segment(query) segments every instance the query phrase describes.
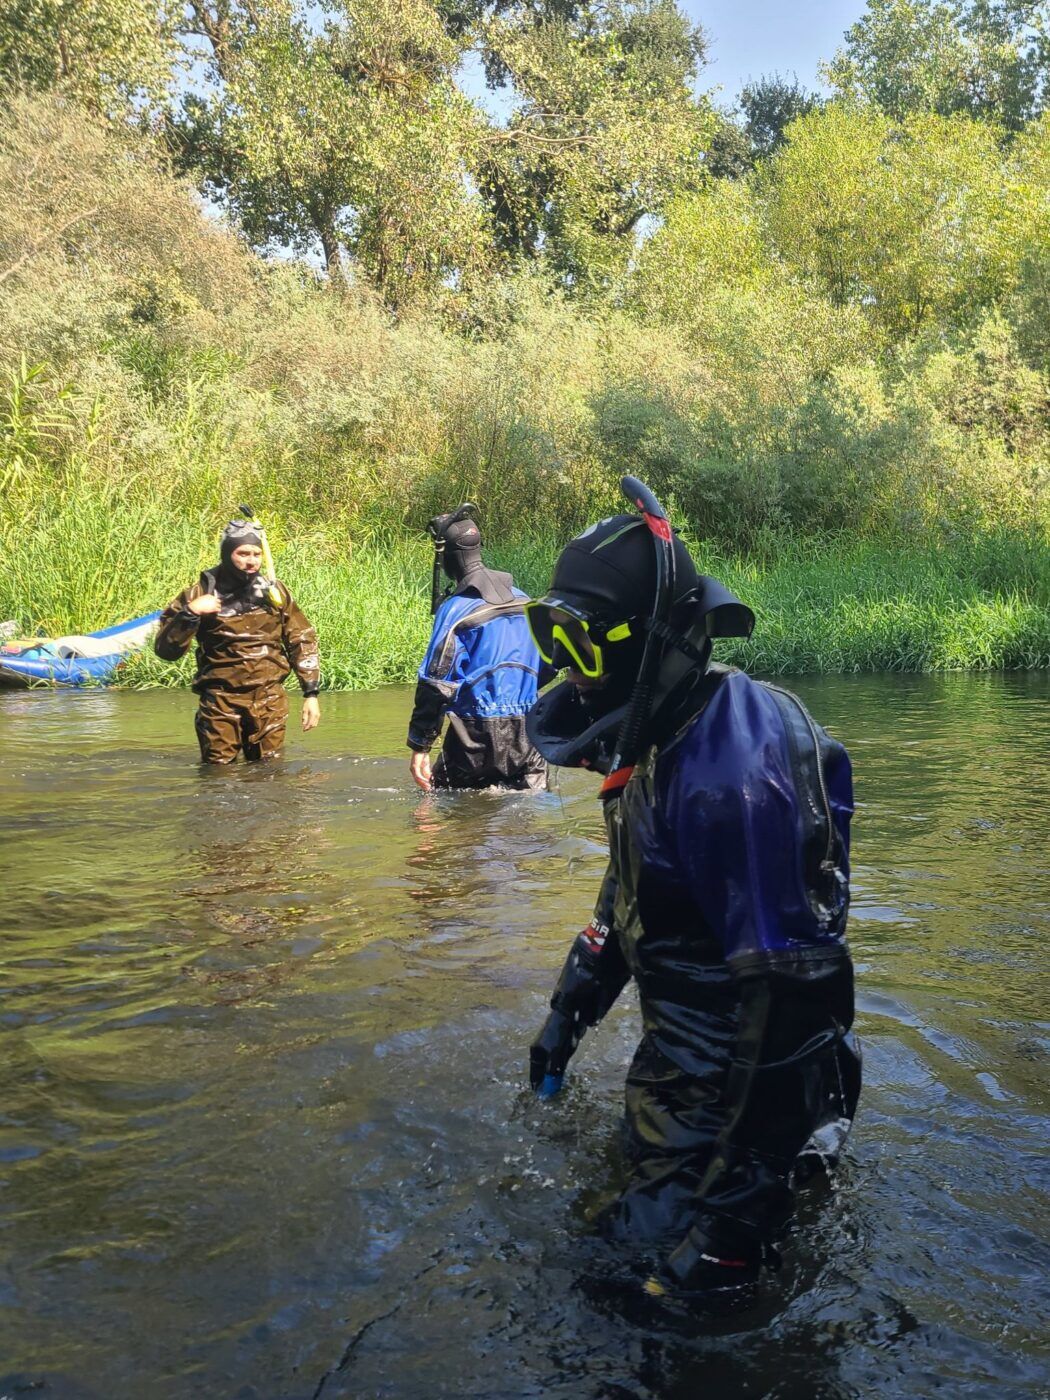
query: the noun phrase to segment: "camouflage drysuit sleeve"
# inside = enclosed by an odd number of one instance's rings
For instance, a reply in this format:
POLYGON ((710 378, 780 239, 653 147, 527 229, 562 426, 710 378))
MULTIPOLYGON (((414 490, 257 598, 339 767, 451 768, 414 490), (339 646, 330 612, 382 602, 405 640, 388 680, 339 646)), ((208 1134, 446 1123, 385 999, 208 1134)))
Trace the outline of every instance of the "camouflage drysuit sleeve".
POLYGON ((166 661, 177 661, 183 657, 197 637, 200 621, 200 617, 189 610, 188 604, 204 592, 199 584, 194 584, 180 593, 163 611, 154 640, 154 651, 159 658, 166 661))
POLYGON ((282 610, 282 644, 291 666, 297 677, 304 696, 317 696, 320 686, 320 664, 316 631, 294 600, 286 587, 280 585, 287 600, 282 610))

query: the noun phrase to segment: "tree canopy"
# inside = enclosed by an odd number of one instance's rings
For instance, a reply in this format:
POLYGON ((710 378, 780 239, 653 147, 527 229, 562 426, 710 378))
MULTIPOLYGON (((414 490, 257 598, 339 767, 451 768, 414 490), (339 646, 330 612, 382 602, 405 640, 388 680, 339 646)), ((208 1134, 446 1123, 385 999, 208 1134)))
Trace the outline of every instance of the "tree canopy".
POLYGON ((116 116, 127 113, 135 99, 161 101, 168 96, 177 54, 178 4, 159 0, 6 0, 0 8, 0 79, 22 89, 43 91, 60 88, 96 112, 116 116))
POLYGON ((825 68, 825 76, 843 97, 864 98, 896 120, 921 110, 946 115, 960 112, 993 120, 1015 132, 1040 113, 1047 102, 1050 58, 1050 4, 1029 0, 868 0, 865 14, 846 32, 844 45, 825 68))
POLYGON ((183 169, 202 172, 208 191, 229 205, 257 248, 281 244, 302 251, 319 242, 327 270, 338 283, 345 279, 347 256, 394 306, 472 266, 482 247, 484 210, 469 177, 484 126, 480 113, 461 93, 453 76, 462 53, 429 0, 370 0, 328 7, 322 28, 312 26, 304 9, 284 0, 262 7, 193 0, 188 37, 201 41, 211 85, 204 96, 191 95, 169 130, 183 169))
MULTIPOLYGON (((732 109, 719 109, 700 89, 707 40, 674 0, 323 0, 12 0, 0 14, 0 87, 60 93, 107 120, 135 125, 161 136, 171 162, 232 218, 252 246, 263 253, 319 254, 333 288, 361 281, 395 311, 428 303, 467 304, 486 284, 524 264, 541 265, 550 281, 578 296, 623 296, 636 262, 652 283, 654 254, 641 246, 667 222, 654 248, 707 247, 696 220, 710 215, 714 238, 733 201, 706 193, 713 180, 745 181, 765 241, 788 272, 840 305, 859 304, 892 340, 989 300, 1004 266, 1000 211, 1017 207, 996 144, 1022 137, 1046 104, 1050 5, 1019 0, 871 0, 825 71, 839 98, 828 107, 794 78, 771 74, 745 86, 732 109), (468 92, 463 73, 479 63, 499 98, 500 117, 468 92)), ((1025 276, 1038 279, 1039 256, 1028 252, 1025 276)))
MULTIPOLYGON (((1046 75, 1048 6, 1011 0, 871 0, 826 71, 840 94, 829 102, 776 73, 746 85, 732 109, 719 109, 700 89, 707 41, 673 0, 327 0, 319 7, 302 0, 14 0, 0 15, 0 89, 13 123, 26 93, 43 91, 113 128, 123 160, 169 163, 223 211, 254 251, 320 258, 329 288, 373 294, 396 316, 428 309, 479 334, 505 323, 514 299, 503 291, 526 268, 549 288, 593 307, 627 308, 649 325, 673 325, 713 356, 796 354, 805 374, 830 372, 833 355, 862 338, 876 357, 928 337, 971 334, 990 313, 1006 317, 1031 364, 1046 363, 1050 232, 1046 75), (466 64, 480 63, 502 105, 499 117, 467 92, 466 64)), ((68 213, 40 196, 38 243, 14 238, 5 277, 12 284, 35 259, 65 258, 65 244, 83 254, 90 199, 68 213)))
POLYGON ((204 91, 190 94, 168 129, 183 170, 200 170, 212 195, 228 203, 257 247, 280 242, 300 250, 317 240, 334 280, 345 278, 347 256, 394 307, 517 258, 544 255, 553 270, 575 284, 603 284, 623 271, 639 220, 656 213, 698 166, 710 108, 693 92, 703 42, 671 0, 615 0, 615 4, 454 6, 423 0, 331 0, 318 27, 305 5, 279 0, 261 6, 229 0, 191 0, 184 36, 199 48, 207 79, 204 91), (461 67, 470 52, 481 54, 492 81, 513 95, 509 121, 499 125, 462 90, 461 67))

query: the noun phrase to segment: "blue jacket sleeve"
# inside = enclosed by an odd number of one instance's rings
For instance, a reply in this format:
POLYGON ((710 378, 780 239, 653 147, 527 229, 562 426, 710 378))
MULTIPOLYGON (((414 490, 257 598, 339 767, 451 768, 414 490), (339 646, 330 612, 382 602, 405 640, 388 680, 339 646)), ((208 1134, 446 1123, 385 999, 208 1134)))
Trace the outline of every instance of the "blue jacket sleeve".
POLYGON ((458 690, 465 647, 452 628, 464 610, 460 599, 452 598, 443 603, 435 617, 429 644, 419 669, 413 709, 409 724, 407 744, 414 751, 429 751, 439 736, 445 711, 458 690))
POLYGON ((460 598, 450 598, 443 603, 435 616, 430 640, 418 672, 419 679, 432 683, 446 685, 456 683, 457 663, 462 660, 464 649, 463 644, 453 629, 455 624, 465 612, 464 600, 460 598))

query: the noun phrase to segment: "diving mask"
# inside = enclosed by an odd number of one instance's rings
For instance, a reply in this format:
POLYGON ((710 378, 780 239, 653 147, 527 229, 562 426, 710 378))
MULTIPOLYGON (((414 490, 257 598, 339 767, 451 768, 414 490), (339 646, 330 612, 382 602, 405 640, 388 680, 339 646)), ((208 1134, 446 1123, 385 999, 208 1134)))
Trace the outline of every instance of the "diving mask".
POLYGON ((525 613, 533 639, 542 659, 559 670, 569 668, 589 679, 596 679, 606 674, 610 659, 604 649, 627 640, 635 635, 636 622, 633 618, 618 622, 605 622, 588 616, 565 600, 557 597, 548 597, 526 603, 525 613))

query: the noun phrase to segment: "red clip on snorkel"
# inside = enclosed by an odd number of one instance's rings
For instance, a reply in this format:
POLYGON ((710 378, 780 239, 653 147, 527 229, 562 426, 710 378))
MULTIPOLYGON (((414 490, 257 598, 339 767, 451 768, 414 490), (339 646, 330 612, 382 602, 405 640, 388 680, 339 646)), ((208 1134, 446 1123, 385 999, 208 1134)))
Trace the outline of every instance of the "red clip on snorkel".
POLYGON ((653 610, 640 668, 628 711, 617 737, 616 747, 608 775, 602 785, 600 795, 604 798, 619 796, 629 779, 637 759, 645 725, 650 713, 657 674, 665 646, 658 634, 657 625, 669 623, 675 591, 675 569, 672 528, 664 511, 654 494, 637 478, 625 475, 620 484, 628 499, 640 512, 652 536, 656 550, 656 586, 653 610))

